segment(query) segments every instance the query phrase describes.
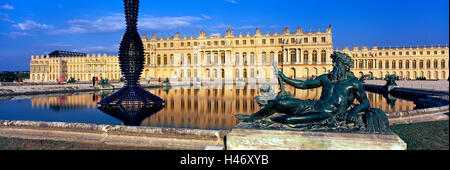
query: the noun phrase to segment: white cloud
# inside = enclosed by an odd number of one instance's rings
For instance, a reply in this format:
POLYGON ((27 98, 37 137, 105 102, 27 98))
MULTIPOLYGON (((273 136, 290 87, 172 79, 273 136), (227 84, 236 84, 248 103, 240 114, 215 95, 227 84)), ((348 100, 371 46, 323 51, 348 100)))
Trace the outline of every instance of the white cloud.
POLYGON ((28 33, 24 32, 11 32, 7 33, 0 33, 0 35, 5 36, 7 36, 13 38, 25 36, 32 36, 28 33))
POLYGON ((235 0, 225 0, 223 1, 231 3, 236 4, 238 2, 235 0))
MULTIPOLYGON (((70 26, 68 28, 53 30, 48 34, 75 34, 98 33, 102 33, 115 32, 123 30, 126 28, 125 19, 123 14, 112 14, 114 15, 100 17, 94 20, 89 20, 81 19, 71 20, 67 22, 70 26)), ((206 15, 196 16, 165 17, 161 17, 149 16, 143 15, 145 16, 140 17, 138 23, 138 28, 147 31, 161 31, 173 29, 179 29, 189 27, 196 27, 195 23, 200 21, 205 20, 211 19, 211 17, 206 15)))
POLYGON ((116 45, 106 46, 96 46, 80 48, 76 49, 72 49, 71 51, 78 52, 94 54, 101 53, 102 56, 104 52, 105 53, 118 53, 120 46, 119 44, 114 44, 116 45))
POLYGON ((15 9, 12 5, 6 4, 2 6, 1 5, 1 9, 8 10, 14 10, 15 9))
POLYGON ((6 14, 0 13, 0 21, 4 22, 13 23, 15 22, 11 20, 8 14, 6 14))
POLYGON ((13 26, 20 29, 20 30, 24 30, 39 29, 51 29, 52 27, 52 26, 45 24, 41 24, 31 20, 25 20, 25 21, 21 23, 15 24, 13 26))

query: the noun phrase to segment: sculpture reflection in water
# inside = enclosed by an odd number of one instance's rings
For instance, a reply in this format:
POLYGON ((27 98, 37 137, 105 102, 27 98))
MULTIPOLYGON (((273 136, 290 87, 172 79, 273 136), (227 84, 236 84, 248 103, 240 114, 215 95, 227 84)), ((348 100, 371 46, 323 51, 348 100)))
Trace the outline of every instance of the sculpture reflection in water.
POLYGON ((125 124, 137 124, 138 121, 134 121, 160 110, 160 107, 163 107, 165 101, 142 88, 139 83, 140 76, 143 70, 144 62, 145 61, 143 44, 137 29, 137 25, 139 4, 139 0, 124 0, 126 24, 126 31, 123 37, 120 45, 119 58, 120 67, 125 79, 124 87, 117 92, 99 102, 100 105, 99 109, 123 120, 126 120, 125 124))
POLYGON ((162 105, 148 105, 144 106, 140 105, 124 105, 126 106, 112 107, 99 107, 99 110, 111 116, 121 120, 123 125, 132 126, 141 126, 142 122, 147 118, 155 114, 163 109, 165 107, 162 105))

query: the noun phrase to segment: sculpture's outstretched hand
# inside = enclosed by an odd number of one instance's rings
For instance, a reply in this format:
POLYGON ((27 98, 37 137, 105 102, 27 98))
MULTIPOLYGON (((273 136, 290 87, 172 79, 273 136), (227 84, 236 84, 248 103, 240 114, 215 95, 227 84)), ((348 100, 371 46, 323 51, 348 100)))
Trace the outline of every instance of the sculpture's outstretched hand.
POLYGON ((241 120, 245 122, 252 122, 250 115, 238 114, 234 116, 239 120, 241 120))

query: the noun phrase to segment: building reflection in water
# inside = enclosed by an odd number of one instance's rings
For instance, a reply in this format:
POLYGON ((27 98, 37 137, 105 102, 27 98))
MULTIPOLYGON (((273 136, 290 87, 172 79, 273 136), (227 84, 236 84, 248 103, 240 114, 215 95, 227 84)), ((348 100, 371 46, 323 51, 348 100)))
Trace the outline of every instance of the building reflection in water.
MULTIPOLYGON (((233 116, 236 114, 252 114, 260 109, 253 98, 259 95, 259 90, 246 88, 239 89, 234 86, 215 86, 210 88, 204 87, 197 89, 192 87, 178 88, 171 89, 167 92, 163 89, 146 89, 150 92, 160 97, 166 101, 166 107, 161 110, 156 114, 148 114, 138 115, 139 119, 150 116, 142 120, 142 126, 164 127, 183 128, 216 129, 230 129, 240 122, 233 116)), ((33 107, 46 107, 57 106, 72 109, 80 109, 80 107, 91 109, 97 109, 97 104, 101 98, 108 95, 96 94, 79 94, 68 96, 35 98, 31 99, 33 107)), ((387 99, 380 94, 368 93, 368 97, 372 107, 381 109, 387 112, 413 110, 416 106, 413 102, 399 99, 391 101, 389 105, 387 99)), ((293 96, 300 99, 320 99, 321 89, 304 90, 296 89, 290 86, 286 86, 293 96)), ((124 124, 128 124, 116 114, 111 116, 121 119, 124 124)), ((278 91, 277 86, 273 85, 274 91, 278 91)))

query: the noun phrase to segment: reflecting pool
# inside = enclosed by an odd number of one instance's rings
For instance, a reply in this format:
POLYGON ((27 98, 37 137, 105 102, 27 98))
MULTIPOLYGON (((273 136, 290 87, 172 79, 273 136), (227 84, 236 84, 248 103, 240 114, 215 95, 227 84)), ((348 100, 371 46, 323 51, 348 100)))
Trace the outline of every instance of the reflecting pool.
MULTIPOLYGON (((147 116, 143 117, 139 117, 139 123, 143 126, 162 127, 185 128, 208 129, 230 129, 240 122, 233 116, 238 113, 245 114, 250 114, 259 110, 259 106, 252 99, 260 94, 258 88, 254 88, 230 86, 214 86, 197 88, 192 87, 174 88, 168 90, 162 89, 146 89, 150 92, 160 97, 166 101, 165 107, 153 114, 142 114, 147 116)), ((113 91, 103 91, 99 92, 41 95, 31 96, 0 97, 0 119, 5 120, 19 120, 42 121, 87 123, 116 125, 129 124, 123 122, 130 122, 129 117, 125 118, 115 115, 106 113, 99 110, 97 103, 102 99, 113 93, 113 91)), ((411 110, 415 109, 415 104, 411 101, 396 99, 390 96, 367 92, 372 107, 381 109, 387 112, 411 110)), ((301 99, 320 99, 321 89, 306 90, 302 90, 287 86, 287 88, 294 97, 301 99)), ((276 86, 272 86, 277 92, 276 86)))

